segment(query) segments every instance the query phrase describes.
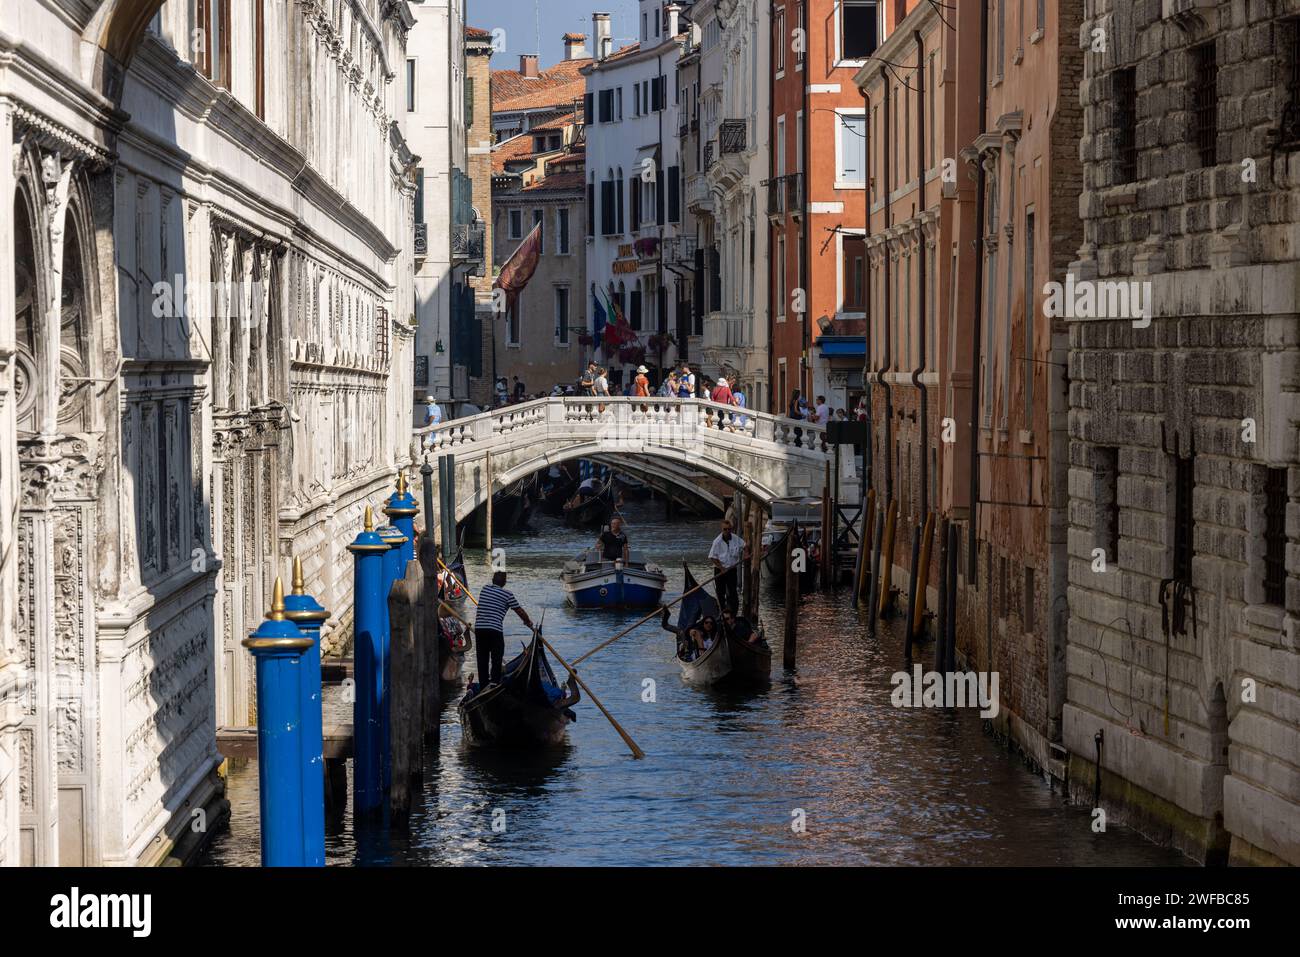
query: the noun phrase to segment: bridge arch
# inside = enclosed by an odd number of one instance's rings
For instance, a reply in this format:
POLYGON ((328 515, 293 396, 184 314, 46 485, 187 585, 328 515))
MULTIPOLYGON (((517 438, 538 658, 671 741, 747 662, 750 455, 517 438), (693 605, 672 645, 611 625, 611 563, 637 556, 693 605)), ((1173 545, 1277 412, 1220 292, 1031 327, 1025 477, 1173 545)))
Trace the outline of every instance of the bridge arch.
MULTIPOLYGON (((497 489, 557 463, 583 458, 647 458, 708 474, 767 506, 776 498, 820 493, 833 450, 820 427, 758 411, 742 410, 698 399, 606 397, 550 397, 414 430, 413 457, 455 455, 456 519, 461 521, 486 500, 488 458, 491 454, 493 487, 497 489)), ((845 499, 857 494, 857 478, 850 455, 842 458, 841 492, 845 499)))

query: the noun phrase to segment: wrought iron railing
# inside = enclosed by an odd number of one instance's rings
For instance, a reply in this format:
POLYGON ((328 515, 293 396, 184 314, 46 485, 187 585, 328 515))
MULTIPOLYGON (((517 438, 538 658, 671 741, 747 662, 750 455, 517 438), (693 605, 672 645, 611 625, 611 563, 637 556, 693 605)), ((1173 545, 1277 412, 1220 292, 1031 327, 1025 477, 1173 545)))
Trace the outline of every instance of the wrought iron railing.
POLYGON ((471 262, 482 262, 484 258, 484 246, 485 228, 482 222, 476 223, 453 225, 451 229, 451 249, 453 259, 471 262))
POLYGON ((712 165, 715 158, 715 142, 711 141, 705 144, 703 164, 703 168, 706 172, 712 165))
POLYGON ((744 152, 746 145, 746 120, 725 120, 720 124, 719 133, 720 152, 724 154, 744 152))

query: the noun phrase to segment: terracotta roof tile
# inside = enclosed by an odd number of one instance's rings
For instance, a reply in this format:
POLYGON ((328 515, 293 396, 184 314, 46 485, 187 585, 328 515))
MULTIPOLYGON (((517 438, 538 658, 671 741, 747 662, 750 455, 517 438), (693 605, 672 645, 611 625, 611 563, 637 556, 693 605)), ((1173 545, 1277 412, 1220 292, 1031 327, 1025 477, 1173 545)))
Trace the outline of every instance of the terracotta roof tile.
POLYGON ((581 190, 585 184, 584 173, 580 171, 551 173, 544 177, 540 177, 521 191, 526 192, 531 192, 553 190, 581 190))
POLYGON ((536 78, 526 78, 517 70, 491 70, 490 89, 494 111, 502 109, 507 102, 524 97, 536 95, 542 91, 581 81, 586 82, 578 71, 593 61, 589 57, 562 61, 539 73, 536 78))
POLYGON ((530 135, 524 134, 513 138, 494 147, 491 154, 492 162, 492 170, 494 175, 506 172, 506 164, 510 162, 525 159, 532 155, 532 139, 530 135))
POLYGON ((473 27, 466 25, 464 32, 466 37, 478 39, 489 39, 491 35, 489 31, 484 29, 473 27))
POLYGON ((571 82, 549 86, 535 91, 527 91, 522 95, 503 100, 493 99, 493 113, 521 110, 542 109, 548 107, 555 107, 572 111, 574 104, 582 101, 586 88, 586 78, 580 78, 571 82))

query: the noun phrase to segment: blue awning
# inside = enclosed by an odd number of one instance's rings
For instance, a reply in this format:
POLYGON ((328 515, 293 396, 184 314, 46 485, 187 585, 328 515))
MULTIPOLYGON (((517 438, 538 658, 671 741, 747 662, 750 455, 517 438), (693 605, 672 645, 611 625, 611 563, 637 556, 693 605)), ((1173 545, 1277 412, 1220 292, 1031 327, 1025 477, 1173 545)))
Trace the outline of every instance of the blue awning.
POLYGON ((865 357, 865 335, 859 336, 833 336, 823 335, 818 338, 815 344, 824 357, 865 357))

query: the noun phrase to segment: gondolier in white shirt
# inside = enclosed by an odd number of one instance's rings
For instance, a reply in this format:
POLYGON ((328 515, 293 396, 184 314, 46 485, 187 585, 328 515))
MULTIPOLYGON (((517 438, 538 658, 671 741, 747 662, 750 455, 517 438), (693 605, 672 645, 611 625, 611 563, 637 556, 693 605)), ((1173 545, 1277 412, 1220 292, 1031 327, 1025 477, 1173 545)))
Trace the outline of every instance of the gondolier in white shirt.
POLYGON ((526 626, 533 628, 531 619, 512 593, 504 588, 508 577, 504 571, 498 571, 493 576, 492 583, 484 586, 479 596, 475 621, 475 630, 479 685, 480 689, 501 680, 504 648, 504 617, 507 611, 514 610, 526 626))
POLYGON ((733 533, 733 526, 730 519, 724 519, 721 524, 721 533, 715 539, 710 549, 708 557, 718 575, 715 586, 719 606, 735 613, 739 605, 737 578, 737 568, 741 560, 748 557, 749 551, 743 539, 733 533))

